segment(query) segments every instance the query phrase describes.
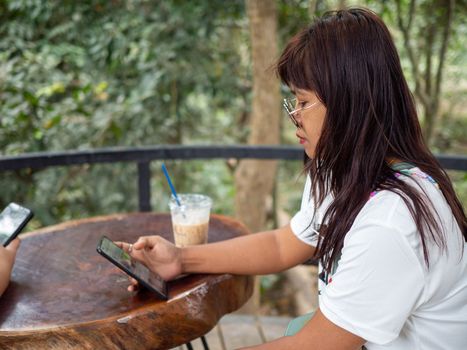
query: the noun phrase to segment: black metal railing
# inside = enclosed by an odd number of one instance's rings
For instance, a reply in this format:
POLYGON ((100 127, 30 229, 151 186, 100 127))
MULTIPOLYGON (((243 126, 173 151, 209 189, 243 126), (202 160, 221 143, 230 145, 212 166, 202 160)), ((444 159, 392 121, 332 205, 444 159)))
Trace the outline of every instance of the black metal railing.
MULTIPOLYGON (((140 211, 151 211, 150 201, 151 197, 150 186, 150 161, 163 160, 228 159, 233 158, 238 159, 299 160, 303 159, 303 148, 292 146, 262 146, 240 145, 221 146, 213 145, 158 145, 156 146, 131 148, 113 148, 73 151, 29 153, 16 156, 6 156, 0 157, 0 171, 9 171, 27 168, 38 169, 56 166, 67 166, 85 164, 129 162, 136 163, 138 172, 138 202, 140 211)), ((437 158, 445 169, 467 171, 467 156, 449 155, 437 155, 437 158)))

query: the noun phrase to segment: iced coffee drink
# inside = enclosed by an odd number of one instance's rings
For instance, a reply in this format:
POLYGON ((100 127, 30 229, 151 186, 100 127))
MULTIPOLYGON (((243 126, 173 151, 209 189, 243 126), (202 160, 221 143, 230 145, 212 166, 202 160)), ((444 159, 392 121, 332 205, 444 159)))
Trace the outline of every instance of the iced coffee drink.
POLYGON ((191 245, 202 244, 207 243, 210 211, 212 203, 212 200, 208 196, 197 194, 179 194, 180 205, 176 202, 175 198, 172 198, 169 205, 170 207, 175 244, 180 247, 191 245))

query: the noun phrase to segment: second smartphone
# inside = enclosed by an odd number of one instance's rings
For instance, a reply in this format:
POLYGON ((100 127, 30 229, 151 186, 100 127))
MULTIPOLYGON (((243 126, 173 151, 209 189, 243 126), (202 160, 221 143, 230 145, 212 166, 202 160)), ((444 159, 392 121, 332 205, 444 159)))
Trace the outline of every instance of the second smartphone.
POLYGON ((33 216, 33 212, 29 209, 12 202, 0 213, 0 243, 5 247, 13 240, 16 238, 16 237, 26 225, 33 216))

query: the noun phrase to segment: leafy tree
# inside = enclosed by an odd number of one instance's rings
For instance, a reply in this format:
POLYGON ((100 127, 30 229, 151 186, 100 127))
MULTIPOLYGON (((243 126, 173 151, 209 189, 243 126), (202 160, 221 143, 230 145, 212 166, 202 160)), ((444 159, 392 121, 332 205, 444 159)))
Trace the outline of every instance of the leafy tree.
MULTIPOLYGON (((252 75, 248 21, 244 1, 118 0, 106 1, 102 0, 64 1, 0 0, 0 151, 4 156, 30 152, 96 148, 114 146, 136 146, 171 143, 245 143, 250 135, 252 75)), ((106 165, 7 172, 0 173, 1 206, 12 200, 23 202, 36 210, 37 225, 51 224, 63 219, 136 209, 136 183, 134 167, 112 164, 106 165)), ((437 144, 443 151, 448 147, 465 153, 465 125, 462 118, 453 119, 453 115, 465 116, 463 104, 465 74, 462 69, 465 64, 465 26, 461 16, 466 13, 466 0, 456 0, 453 12, 450 45, 447 49, 443 74, 452 86, 446 87, 442 82, 437 114, 443 117, 437 144)), ((193 189, 208 190, 220 207, 219 211, 232 214, 232 170, 222 162, 177 162, 168 163, 181 192, 193 189)), ((279 52, 291 35, 310 22, 311 16, 345 4, 353 5, 356 1, 326 0, 277 0, 279 52)), ((441 0, 418 0, 409 41, 417 50, 426 43, 424 30, 432 23, 443 22, 441 0)), ((367 4, 383 16, 394 32, 397 44, 402 42, 397 27, 396 2, 367 0, 367 4)), ((167 210, 164 201, 168 192, 163 179, 154 163, 152 187, 154 210, 167 210)), ((281 143, 295 143, 292 128, 282 128, 281 143)), ((409 0, 400 0, 402 23, 407 24, 408 13, 409 0)), ((279 173, 282 178, 291 179, 297 170, 294 166, 279 173)), ((441 42, 437 35, 432 47, 433 55, 439 50, 441 42)), ((410 67, 410 60, 402 44, 403 63, 410 67)), ((425 71, 427 58, 419 60, 421 73, 425 71)), ((438 59, 433 56, 430 67, 436 67, 438 59)))
MULTIPOLYGON (((168 1, 50 1, 44 2, 11 0, 0 2, 0 112, 1 116, 0 145, 3 154, 19 154, 27 152, 172 143, 213 142, 237 140, 244 132, 233 127, 237 118, 244 118, 250 89, 248 64, 241 50, 246 34, 243 1, 230 1, 227 6, 223 1, 202 2, 168 1)), ((73 217, 100 212, 134 210, 134 183, 114 181, 115 177, 134 178, 134 170, 123 166, 107 170, 106 166, 48 170, 46 177, 56 183, 63 183, 59 191, 46 191, 47 208, 56 208, 38 217, 45 224, 51 223, 69 211, 73 217), (98 193, 90 188, 91 183, 106 193, 124 193, 120 198, 98 198, 98 193)), ((30 187, 43 180, 43 171, 23 171, 18 173, 1 174, 0 182, 6 190, 1 205, 12 199, 38 203, 42 186, 30 187), (10 186, 19 179, 23 185, 10 186)), ((179 171, 178 178, 183 186, 183 172, 179 171)))

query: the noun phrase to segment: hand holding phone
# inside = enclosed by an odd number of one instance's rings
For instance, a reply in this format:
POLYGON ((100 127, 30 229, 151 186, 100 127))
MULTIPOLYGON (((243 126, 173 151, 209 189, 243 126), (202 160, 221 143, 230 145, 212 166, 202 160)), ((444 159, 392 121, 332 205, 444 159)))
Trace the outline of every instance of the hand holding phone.
POLYGON ((97 246, 97 252, 103 256, 131 277, 138 281, 143 286, 154 292, 162 299, 166 300, 168 297, 167 284, 160 276, 151 271, 143 264, 135 260, 127 253, 107 237, 103 236, 97 246))
POLYGON ((14 264, 17 251, 20 244, 20 239, 15 239, 6 247, 0 246, 0 297, 7 287, 9 283, 11 273, 14 264))
POLYGON ((0 213, 0 243, 5 247, 13 240, 16 238, 16 237, 26 225, 33 216, 33 212, 29 209, 12 202, 0 213))

